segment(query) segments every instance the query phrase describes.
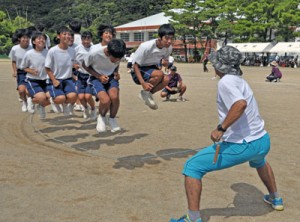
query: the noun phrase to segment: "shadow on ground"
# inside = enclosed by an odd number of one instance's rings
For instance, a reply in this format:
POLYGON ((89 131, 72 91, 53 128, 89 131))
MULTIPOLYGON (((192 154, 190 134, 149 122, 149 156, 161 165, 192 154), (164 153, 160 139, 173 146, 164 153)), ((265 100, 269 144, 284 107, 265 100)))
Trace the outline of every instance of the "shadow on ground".
POLYGON ((132 170, 136 168, 140 168, 144 166, 146 164, 152 165, 161 163, 161 160, 157 159, 160 158, 166 160, 171 160, 174 158, 186 158, 190 155, 192 155, 196 153, 196 151, 191 149, 175 148, 169 148, 171 149, 166 149, 158 151, 157 151, 155 155, 153 154, 147 153, 143 155, 134 155, 122 157, 118 158, 118 160, 113 167, 113 168, 118 169, 123 168, 127 169, 132 170))
POLYGON ((228 204, 228 207, 224 208, 214 208, 204 209, 200 211, 203 222, 208 222, 212 216, 222 216, 226 218, 238 216, 240 217, 243 216, 251 217, 260 216, 267 214, 273 211, 273 209, 263 201, 264 194, 254 186, 244 183, 236 183, 231 186, 231 189, 236 192, 235 196, 232 203, 228 204))

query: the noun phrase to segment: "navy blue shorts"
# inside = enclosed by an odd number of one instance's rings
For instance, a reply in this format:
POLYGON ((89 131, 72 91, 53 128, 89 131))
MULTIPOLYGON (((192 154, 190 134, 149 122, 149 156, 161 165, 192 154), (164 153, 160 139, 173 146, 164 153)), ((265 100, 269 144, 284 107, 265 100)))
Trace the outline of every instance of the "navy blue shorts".
POLYGON ((67 78, 69 79, 59 79, 57 80, 61 83, 60 84, 58 87, 54 87, 51 80, 49 78, 47 81, 47 89, 49 92, 51 97, 55 98, 58 96, 62 95, 66 95, 70 93, 76 93, 75 83, 72 78, 67 78))
MULTIPOLYGON (((145 66, 139 67, 141 73, 144 81, 147 82, 148 82, 151 77, 152 72, 156 70, 159 70, 157 66, 155 65, 151 66, 145 66)), ((140 85, 140 83, 134 71, 132 69, 131 73, 133 81, 137 84, 140 85)))
POLYGON ((47 85, 46 80, 40 80, 28 78, 26 81, 26 86, 29 93, 31 97, 34 97, 34 95, 41 92, 46 93, 47 91, 47 85))
POLYGON ((17 77, 16 75, 17 83, 17 87, 21 85, 25 85, 26 87, 26 80, 25 82, 26 78, 26 74, 28 74, 23 70, 18 69, 17 72, 17 77))
POLYGON ((76 81, 77 91, 78 94, 92 94, 92 92, 91 85, 88 84, 88 80, 90 77, 90 75, 89 74, 85 74, 78 72, 77 73, 78 80, 76 81))
POLYGON ((112 88, 119 88, 119 81, 115 79, 113 74, 109 76, 109 81, 105 84, 103 84, 100 80, 93 76, 90 77, 88 81, 88 84, 90 84, 91 90, 93 95, 96 96, 100 91, 104 91, 107 92, 112 88))

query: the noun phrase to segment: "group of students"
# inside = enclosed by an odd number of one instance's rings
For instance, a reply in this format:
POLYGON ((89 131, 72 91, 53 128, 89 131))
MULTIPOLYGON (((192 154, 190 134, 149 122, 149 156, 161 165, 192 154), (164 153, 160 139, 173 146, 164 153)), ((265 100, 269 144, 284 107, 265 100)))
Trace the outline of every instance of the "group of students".
MULTIPOLYGON (((37 104, 41 119, 45 117, 45 106, 52 104, 54 110, 58 112, 61 104, 65 115, 70 115, 78 97, 83 106, 86 117, 90 114, 88 112, 91 108, 91 118, 97 119, 97 132, 106 132, 106 122, 108 122, 111 132, 116 132, 121 130, 115 119, 120 105, 119 92, 119 83, 120 75, 118 71, 120 60, 126 52, 126 45, 121 39, 115 39, 115 29, 110 26, 102 25, 98 29, 100 43, 91 46, 92 33, 84 31, 81 36, 81 44, 74 49, 71 45, 71 31, 66 27, 61 27, 57 32, 58 44, 48 50, 45 46, 46 36, 40 32, 35 32, 31 38, 32 47, 29 43, 29 36, 26 29, 19 32, 18 45, 14 46, 10 54, 14 71, 13 75, 17 77, 18 91, 23 102, 22 111, 33 111, 32 102, 37 104), (99 116, 96 115, 95 104, 92 95, 99 99, 99 116), (73 79, 74 73, 77 78, 76 85, 73 79), (106 121, 106 116, 109 112, 109 117, 106 121)), ((251 167, 255 168, 266 187, 269 193, 263 197, 264 201, 269 204, 276 210, 284 210, 283 201, 278 192, 272 168, 265 158, 270 149, 270 138, 264 127, 264 122, 260 116, 257 104, 252 91, 248 84, 242 77, 240 66, 243 60, 242 55, 237 49, 231 46, 224 46, 216 52, 212 51, 209 58, 220 80, 217 87, 217 101, 219 117, 219 124, 211 133, 212 145, 204 148, 186 162, 183 171, 185 178, 185 186, 188 203, 188 213, 178 219, 171 219, 170 222, 202 222, 199 209, 202 187, 202 179, 207 173, 235 166, 249 161, 251 167)), ((142 87, 139 96, 142 101, 152 109, 158 109, 157 105, 153 98, 153 94, 162 90, 161 95, 167 97, 169 92, 173 90, 168 84, 174 84, 172 78, 179 80, 175 66, 171 67, 171 75, 165 75, 159 64, 168 67, 168 58, 172 51, 172 43, 175 33, 173 26, 169 24, 163 24, 158 30, 158 38, 142 43, 136 51, 132 59, 132 68, 131 73, 133 81, 142 87)), ((181 90, 186 90, 181 83, 181 90)))
MULTIPOLYGON (((41 119, 46 117, 45 106, 50 105, 55 113, 63 112, 65 116, 73 115, 74 103, 80 103, 83 108, 83 118, 97 120, 96 130, 100 133, 106 131, 108 126, 113 133, 122 130, 115 119, 120 105, 119 90, 119 64, 126 52, 126 45, 123 40, 115 38, 116 34, 114 27, 107 25, 100 25, 97 30, 100 41, 97 45, 92 43, 92 32, 86 31, 80 34, 80 23, 70 23, 69 27, 63 26, 58 29, 55 41, 56 45, 49 49, 46 45, 47 37, 44 33, 37 30, 32 33, 27 29, 17 30, 15 34, 18 43, 11 50, 9 56, 12 61, 13 75, 17 80, 17 88, 22 104, 22 112, 35 113, 35 103, 41 119), (98 116, 93 96, 99 101, 98 116)), ((168 67, 168 59, 172 51, 172 43, 175 33, 173 26, 169 24, 163 24, 158 31, 159 38, 142 43, 136 51, 133 60, 133 65, 131 74, 134 82, 142 86, 139 96, 142 101, 152 109, 158 109, 157 105, 153 98, 152 94, 164 89, 161 95, 164 97, 175 93, 168 85, 169 81, 175 73, 166 76, 160 66, 168 67)), ((185 86, 178 84, 183 95, 185 86)))

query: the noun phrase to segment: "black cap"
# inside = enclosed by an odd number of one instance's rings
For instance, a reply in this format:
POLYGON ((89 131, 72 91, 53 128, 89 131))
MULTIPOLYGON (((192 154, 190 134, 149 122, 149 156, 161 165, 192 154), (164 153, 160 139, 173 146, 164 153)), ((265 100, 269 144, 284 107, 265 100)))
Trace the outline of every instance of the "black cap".
POLYGON ((169 69, 172 71, 177 71, 177 67, 175 66, 173 66, 169 69))

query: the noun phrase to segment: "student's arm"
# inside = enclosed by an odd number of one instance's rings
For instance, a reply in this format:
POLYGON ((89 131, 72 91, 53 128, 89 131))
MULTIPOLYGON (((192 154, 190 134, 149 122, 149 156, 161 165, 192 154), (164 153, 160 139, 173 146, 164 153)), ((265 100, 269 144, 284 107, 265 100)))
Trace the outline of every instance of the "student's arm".
POLYGON ((114 79, 116 80, 120 80, 120 75, 118 71, 119 71, 119 65, 115 68, 114 73, 114 79))
POLYGON ((12 61, 12 65, 13 73, 12 75, 15 79, 17 75, 17 72, 16 61, 12 61))
POLYGON ((60 83, 55 77, 53 72, 50 68, 46 67, 45 68, 45 69, 54 86, 54 87, 58 87, 60 84, 60 83))
POLYGON ((88 66, 88 67, 86 66, 84 60, 82 63, 82 67, 89 73, 93 76, 98 79, 103 83, 107 83, 109 79, 109 77, 107 76, 96 72, 92 66, 88 66))
POLYGON ((138 79, 144 90, 149 91, 153 88, 153 85, 151 83, 147 82, 145 82, 140 71, 139 67, 137 63, 136 63, 133 65, 134 71, 138 79))
POLYGON ((24 68, 24 71, 33 75, 37 75, 36 76, 39 74, 38 70, 29 68, 24 68))

